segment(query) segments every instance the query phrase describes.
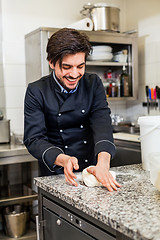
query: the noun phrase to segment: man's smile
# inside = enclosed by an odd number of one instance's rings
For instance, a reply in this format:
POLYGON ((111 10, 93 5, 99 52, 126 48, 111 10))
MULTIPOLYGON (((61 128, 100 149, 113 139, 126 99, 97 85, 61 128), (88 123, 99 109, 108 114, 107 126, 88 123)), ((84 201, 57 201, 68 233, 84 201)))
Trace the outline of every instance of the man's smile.
POLYGON ((80 74, 78 77, 74 78, 70 76, 64 76, 64 78, 71 82, 74 82, 78 80, 81 76, 80 74))

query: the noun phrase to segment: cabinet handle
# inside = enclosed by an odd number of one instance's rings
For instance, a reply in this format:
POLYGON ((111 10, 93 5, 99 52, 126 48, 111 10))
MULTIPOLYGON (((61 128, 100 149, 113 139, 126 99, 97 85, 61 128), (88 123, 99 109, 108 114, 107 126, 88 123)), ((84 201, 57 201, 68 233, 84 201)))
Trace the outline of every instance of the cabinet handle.
POLYGON ((39 227, 39 216, 38 215, 34 218, 36 218, 36 228, 37 236, 37 240, 40 240, 39 227))
POLYGON ((57 221, 57 225, 61 226, 59 225, 61 225, 61 220, 59 218, 57 221))

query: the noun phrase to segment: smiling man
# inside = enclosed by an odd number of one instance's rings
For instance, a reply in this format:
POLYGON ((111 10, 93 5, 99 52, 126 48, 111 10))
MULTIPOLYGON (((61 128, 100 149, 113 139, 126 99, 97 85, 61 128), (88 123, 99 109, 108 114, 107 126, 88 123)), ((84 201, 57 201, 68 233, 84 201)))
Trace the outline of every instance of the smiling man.
POLYGON ((75 171, 81 171, 88 166, 95 165, 87 170, 96 177, 109 191, 117 190, 120 186, 112 176, 109 171, 110 165, 110 159, 115 155, 115 147, 113 140, 110 112, 106 98, 104 88, 100 78, 94 74, 85 73, 85 64, 87 56, 90 54, 92 47, 86 35, 81 33, 74 29, 63 28, 52 35, 47 44, 47 59, 52 70, 51 74, 42 78, 39 80, 29 84, 26 92, 24 113, 25 117, 24 134, 24 143, 31 154, 38 159, 41 176, 51 175, 64 173, 66 181, 70 184, 77 186, 75 171))

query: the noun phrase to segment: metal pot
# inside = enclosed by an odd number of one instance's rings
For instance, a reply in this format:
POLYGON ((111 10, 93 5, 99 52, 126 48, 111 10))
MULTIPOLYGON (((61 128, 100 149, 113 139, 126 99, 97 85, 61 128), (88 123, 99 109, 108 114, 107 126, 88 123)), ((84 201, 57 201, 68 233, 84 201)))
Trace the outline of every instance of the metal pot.
POLYGON ((89 3, 85 5, 84 4, 83 9, 80 13, 84 16, 90 17, 92 19, 94 26, 94 30, 97 31, 99 30, 110 31, 120 32, 119 19, 119 13, 120 9, 116 7, 109 6, 106 4, 98 4, 98 3, 93 5, 89 3))
POLYGON ((18 238, 25 234, 26 230, 26 226, 28 218, 28 215, 29 213, 23 210, 22 211, 23 207, 20 205, 15 205, 13 206, 9 206, 4 209, 4 213, 5 227, 6 234, 11 238, 18 238))

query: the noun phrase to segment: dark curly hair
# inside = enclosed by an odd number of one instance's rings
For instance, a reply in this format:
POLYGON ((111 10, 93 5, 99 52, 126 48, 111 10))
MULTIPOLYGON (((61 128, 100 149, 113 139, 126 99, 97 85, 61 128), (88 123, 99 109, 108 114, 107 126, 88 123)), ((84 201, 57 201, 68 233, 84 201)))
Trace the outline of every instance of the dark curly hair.
POLYGON ((92 50, 92 47, 86 34, 80 32, 74 29, 68 28, 63 28, 54 33, 50 38, 47 45, 46 51, 48 55, 47 56, 47 60, 50 61, 55 67, 56 62, 59 61, 60 68, 62 65, 62 60, 64 56, 71 54, 75 54, 80 52, 84 52, 85 54, 85 60, 92 50))

